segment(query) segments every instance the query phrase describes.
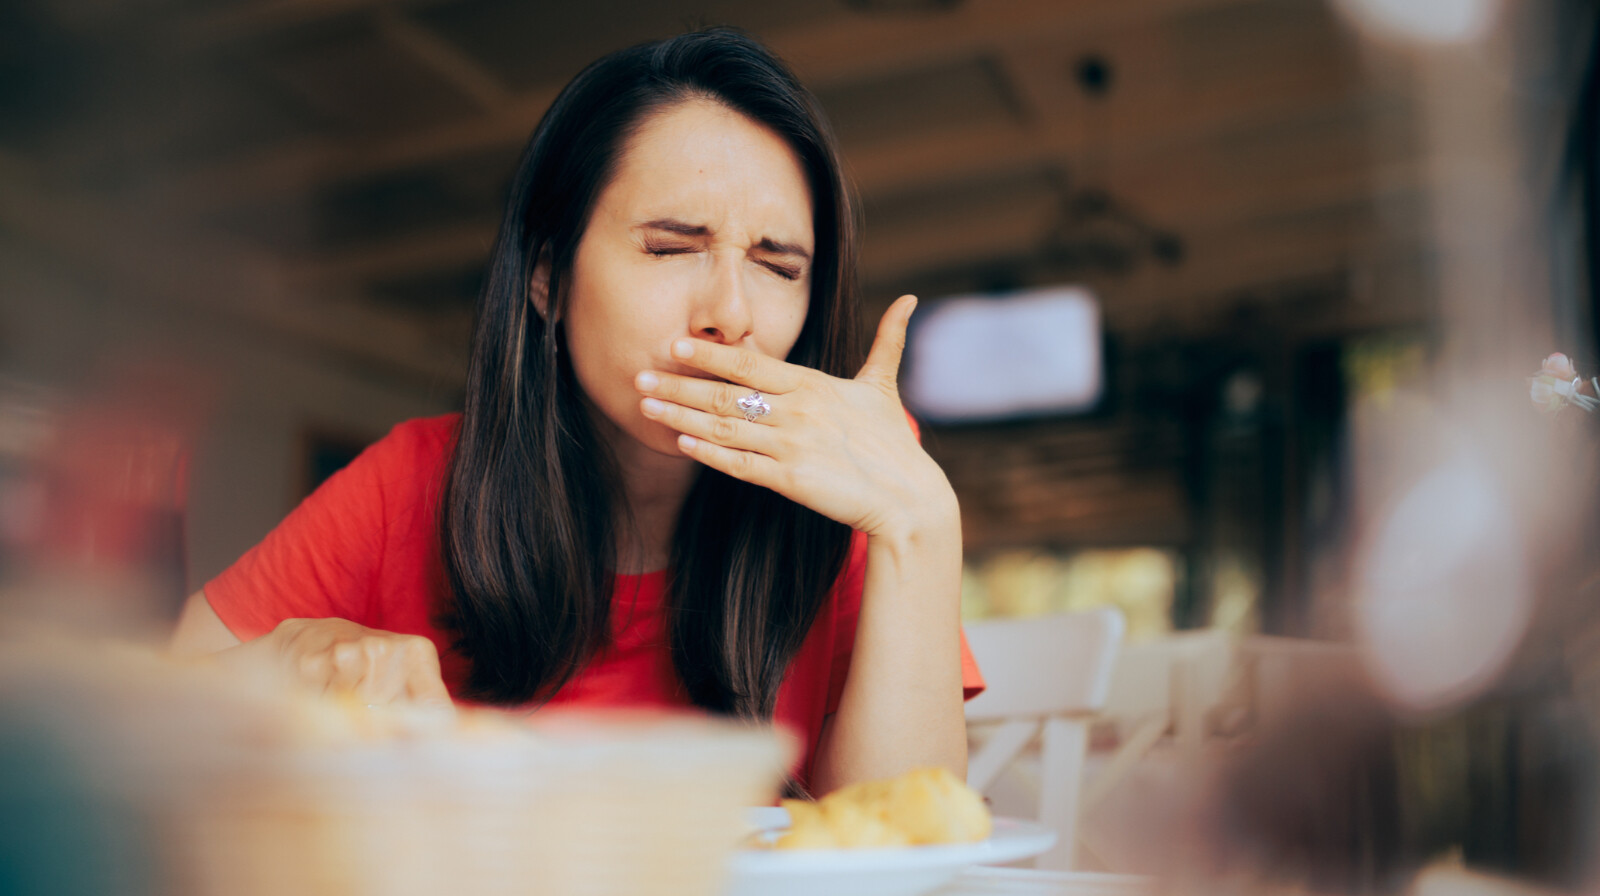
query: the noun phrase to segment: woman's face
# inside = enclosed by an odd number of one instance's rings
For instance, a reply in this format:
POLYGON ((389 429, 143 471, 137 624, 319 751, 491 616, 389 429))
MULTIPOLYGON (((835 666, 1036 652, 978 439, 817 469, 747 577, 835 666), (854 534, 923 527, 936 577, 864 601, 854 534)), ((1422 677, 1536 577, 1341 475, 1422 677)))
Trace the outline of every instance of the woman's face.
POLYGON ((779 359, 786 356, 797 340, 808 311, 814 245, 811 197, 802 168, 788 144, 773 132, 730 109, 707 100, 689 100, 649 116, 624 147, 614 179, 601 191, 578 247, 570 277, 564 326, 573 369, 590 403, 619 433, 660 453, 677 457, 676 432, 643 416, 634 379, 644 369, 703 376, 672 359, 670 345, 685 337, 745 347, 779 359))

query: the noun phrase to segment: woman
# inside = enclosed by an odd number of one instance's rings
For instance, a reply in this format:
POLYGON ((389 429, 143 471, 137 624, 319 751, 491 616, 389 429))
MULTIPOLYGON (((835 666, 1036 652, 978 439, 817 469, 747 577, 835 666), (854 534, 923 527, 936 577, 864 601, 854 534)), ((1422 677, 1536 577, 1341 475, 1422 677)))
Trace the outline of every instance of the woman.
POLYGON ((903 297, 886 312, 864 366, 854 365, 854 217, 832 138, 814 100, 767 50, 739 32, 710 30, 614 53, 581 72, 547 111, 520 162, 482 296, 463 414, 403 424, 315 493, 259 546, 189 600, 174 641, 180 653, 224 651, 280 665, 315 687, 352 690, 368 702, 447 702, 450 695, 500 705, 690 705, 794 728, 804 744, 797 778, 814 793, 928 764, 965 772, 962 693, 982 687, 959 636, 959 511, 947 479, 922 449, 898 402, 895 376, 914 297, 903 297))

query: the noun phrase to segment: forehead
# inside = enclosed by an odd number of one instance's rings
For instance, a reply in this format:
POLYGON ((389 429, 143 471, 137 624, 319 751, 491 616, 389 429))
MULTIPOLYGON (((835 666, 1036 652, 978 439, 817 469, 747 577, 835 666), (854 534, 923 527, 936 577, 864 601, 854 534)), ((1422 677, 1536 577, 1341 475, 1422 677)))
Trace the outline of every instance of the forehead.
POLYGON ((664 217, 686 218, 715 227, 720 224, 782 229, 782 233, 763 233, 759 235, 811 242, 812 195, 799 158, 787 141, 767 127, 730 108, 709 100, 692 98, 646 116, 622 147, 614 176, 600 196, 597 209, 646 220, 664 217))

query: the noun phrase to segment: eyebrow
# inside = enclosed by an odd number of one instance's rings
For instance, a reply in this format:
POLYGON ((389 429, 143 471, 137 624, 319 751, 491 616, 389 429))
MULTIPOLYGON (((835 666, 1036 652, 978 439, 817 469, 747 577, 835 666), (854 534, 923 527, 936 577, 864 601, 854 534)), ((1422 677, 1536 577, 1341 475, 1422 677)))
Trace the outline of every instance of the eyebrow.
MULTIPOLYGON (((711 232, 707 226, 694 224, 670 218, 662 218, 644 222, 638 229, 657 230, 687 237, 703 238, 709 236, 711 232)), ((809 251, 797 244, 775 240, 769 237, 764 237, 755 245, 764 251, 770 253, 795 256, 808 262, 812 257, 809 251)))

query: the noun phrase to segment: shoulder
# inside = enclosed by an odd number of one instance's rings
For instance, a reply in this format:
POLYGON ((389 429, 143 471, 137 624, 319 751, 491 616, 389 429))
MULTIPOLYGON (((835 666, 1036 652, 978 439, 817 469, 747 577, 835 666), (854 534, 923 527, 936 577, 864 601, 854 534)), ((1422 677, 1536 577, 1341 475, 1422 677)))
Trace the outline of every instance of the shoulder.
POLYGON ((454 413, 432 417, 411 419, 395 425, 387 434, 367 448, 357 462, 377 472, 413 473, 436 470, 453 451, 459 429, 460 414, 454 413))
POLYGON ((330 477, 312 498, 342 506, 355 505, 370 506, 378 510, 397 511, 415 504, 427 504, 434 499, 442 483, 445 469, 454 447, 459 421, 459 413, 412 419, 394 425, 387 434, 371 444, 350 463, 330 477))
POLYGON ((446 455, 453 447, 459 431, 461 416, 458 412, 431 417, 410 419, 397 424, 372 447, 382 449, 386 452, 399 455, 446 455))

